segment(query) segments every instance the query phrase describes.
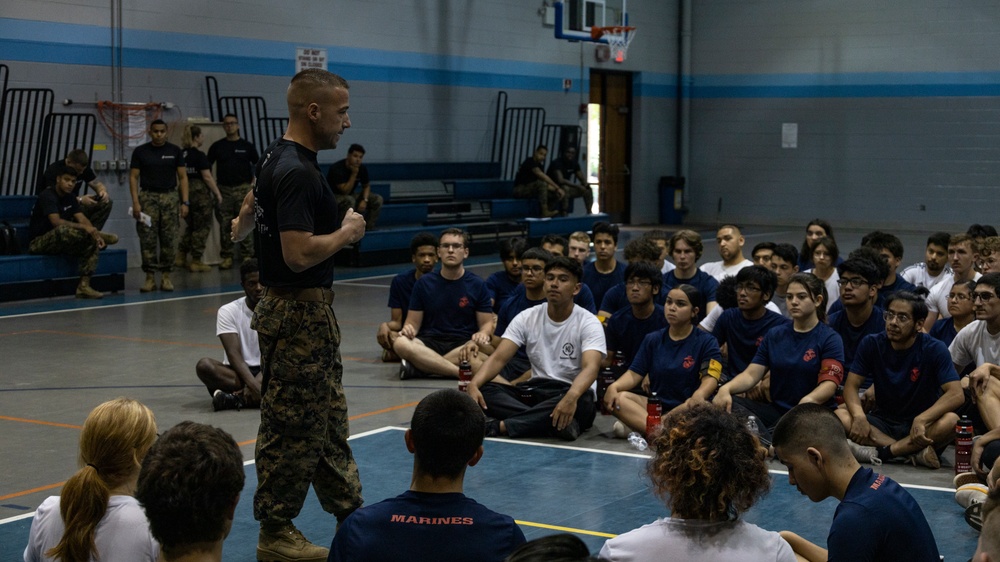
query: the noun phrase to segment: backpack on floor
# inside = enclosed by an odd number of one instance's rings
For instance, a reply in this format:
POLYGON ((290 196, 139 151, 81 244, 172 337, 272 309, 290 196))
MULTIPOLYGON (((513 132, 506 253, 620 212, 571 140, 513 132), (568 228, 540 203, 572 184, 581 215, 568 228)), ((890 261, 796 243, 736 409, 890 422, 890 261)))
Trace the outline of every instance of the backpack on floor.
POLYGON ((0 221, 0 255, 15 255, 20 254, 20 251, 16 228, 5 221, 0 221))

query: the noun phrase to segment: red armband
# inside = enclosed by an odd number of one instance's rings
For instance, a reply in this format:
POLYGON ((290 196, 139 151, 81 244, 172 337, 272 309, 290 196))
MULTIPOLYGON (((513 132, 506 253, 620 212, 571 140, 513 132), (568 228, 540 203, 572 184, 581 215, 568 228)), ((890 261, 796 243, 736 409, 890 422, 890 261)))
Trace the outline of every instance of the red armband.
POLYGON ((844 371, 842 363, 838 360, 834 359, 823 359, 821 362, 821 367, 818 379, 818 383, 821 383, 825 381, 832 381, 838 386, 843 383, 844 375, 844 371))

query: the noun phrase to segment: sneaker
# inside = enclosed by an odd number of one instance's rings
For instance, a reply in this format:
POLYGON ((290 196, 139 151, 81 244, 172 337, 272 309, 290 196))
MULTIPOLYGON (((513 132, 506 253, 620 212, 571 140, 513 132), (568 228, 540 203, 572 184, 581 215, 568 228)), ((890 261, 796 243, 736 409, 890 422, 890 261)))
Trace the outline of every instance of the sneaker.
POLYGON ((557 430, 556 437, 568 441, 573 441, 577 439, 581 432, 579 424, 574 418, 563 430, 557 430))
POLYGON ((927 446, 922 450, 909 456, 907 460, 915 466, 922 466, 933 469, 939 469, 941 466, 940 459, 932 446, 927 446))
POLYGON ((259 562, 289 562, 293 561, 310 562, 326 562, 329 555, 329 549, 310 543, 295 526, 290 523, 276 531, 265 531, 263 526, 260 531, 256 553, 259 562))
POLYGON ((485 427, 485 437, 500 437, 501 435, 499 424, 500 424, 499 420, 489 417, 487 417, 485 427))
POLYGON ((162 275, 160 289, 166 292, 170 292, 174 291, 174 287, 170 278, 167 273, 163 273, 162 275))
POLYGON ((953 484, 956 489, 968 484, 979 484, 983 482, 975 472, 964 472, 956 475, 953 479, 953 484))
POLYGON ((215 411, 229 410, 233 409, 240 410, 244 407, 244 402, 239 396, 219 390, 218 390, 213 394, 212 401, 213 407, 215 411))
POLYGON ((415 378, 417 377, 417 372, 414 366, 403 358, 400 361, 399 380, 405 380, 415 378))
POLYGON ((883 463, 878 456, 877 449, 872 446, 866 446, 860 445, 848 439, 848 444, 853 455, 859 463, 864 463, 871 464, 875 466, 879 466, 883 463))
POLYGON ((964 519, 972 528, 978 532, 981 532, 982 528, 982 503, 973 503, 964 511, 964 519))
POLYGON ((960 487, 956 490, 955 497, 956 502, 963 508, 967 508, 975 503, 984 503, 990 491, 986 485, 978 483, 967 484, 960 487))
POLYGON ((79 285, 76 290, 75 296, 79 299, 99 299, 103 298, 103 294, 88 285, 79 285))
POLYGON ((628 427, 620 421, 615 421, 613 428, 613 434, 615 438, 620 439, 625 439, 630 432, 628 427))
POLYGON ((219 270, 227 270, 233 268, 233 259, 230 257, 228 257, 223 259, 219 266, 219 270))
POLYGON ((153 273, 147 273, 146 278, 144 284, 140 288, 140 292, 144 293, 151 292, 156 290, 155 277, 153 273))
POLYGON ((199 272, 207 272, 212 270, 211 267, 203 263, 199 260, 193 260, 188 266, 189 271, 194 273, 199 272))

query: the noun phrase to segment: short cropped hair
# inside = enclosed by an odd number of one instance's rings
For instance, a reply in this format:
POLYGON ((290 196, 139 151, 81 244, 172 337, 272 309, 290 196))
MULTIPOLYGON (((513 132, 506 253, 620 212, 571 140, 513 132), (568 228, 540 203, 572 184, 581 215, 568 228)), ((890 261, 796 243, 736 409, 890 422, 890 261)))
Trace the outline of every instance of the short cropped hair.
POLYGON ((427 395, 416 406, 411 421, 411 435, 417 469, 422 473, 434 477, 456 478, 461 474, 484 440, 486 420, 482 410, 468 395, 453 389, 442 389, 427 395))
POLYGON ((521 254, 520 259, 522 262, 529 259, 541 261, 545 264, 548 264, 554 257, 550 252, 540 247, 526 248, 521 254))
POLYGON ((683 241, 694 250, 696 259, 700 259, 703 253, 704 248, 701 236, 693 230, 684 229, 675 233, 670 239, 668 245, 668 254, 672 255, 678 241, 683 241))
POLYGON ((153 126, 158 125, 162 125, 166 126, 166 122, 161 119, 154 119, 150 124, 150 130, 153 126))
POLYGON ((355 143, 350 145, 348 149, 348 154, 357 152, 364 155, 366 152, 363 146, 357 143, 355 143))
POLYGON ((670 237, 665 230, 659 229, 655 229, 645 232, 642 236, 645 238, 655 241, 662 241, 665 243, 669 242, 670 237))
POLYGON ((659 248, 653 240, 646 238, 640 237, 633 239, 626 243, 624 250, 624 256, 626 261, 630 263, 638 261, 658 262, 661 252, 659 248))
POLYGON ((67 154, 66 159, 78 165, 85 166, 89 165, 89 157, 86 151, 82 149, 74 149, 67 154))
POLYGON ((662 272, 650 262, 646 261, 638 261, 630 263, 625 269, 624 274, 624 280, 627 281, 633 278, 650 281, 654 288, 662 286, 662 272))
POLYGON ((245 282, 249 276, 255 273, 259 273, 259 264, 257 258, 250 258, 243 262, 240 268, 240 275, 241 283, 245 282))
POLYGON ((777 245, 774 242, 766 241, 758 243, 754 246, 751 252, 751 256, 754 256, 758 251, 763 250, 770 250, 772 253, 777 245))
POLYGON ((411 240, 410 245, 411 256, 416 255, 420 247, 425 246, 432 246, 436 249, 439 245, 439 239, 430 233, 426 232, 417 233, 411 240))
POLYGON ((464 245, 467 249, 469 247, 471 242, 469 234, 464 230, 459 228, 451 227, 453 228, 448 228, 442 231, 439 236, 439 241, 446 235, 453 235, 461 237, 464 245))
POLYGON ((238 120, 238 116, 234 113, 227 113, 223 116, 223 120, 230 117, 238 120))
POLYGON ((526 246, 526 242, 524 238, 518 237, 515 236, 501 240, 498 245, 499 254, 500 260, 506 260, 512 258, 519 258, 520 255, 524 250, 526 246))
POLYGON ((959 234, 955 234, 950 237, 948 242, 948 246, 957 246, 968 242, 971 252, 975 254, 978 253, 979 245, 976 237, 967 234, 961 233, 959 234))
POLYGON ((949 244, 950 234, 946 232, 935 232, 928 237, 926 244, 926 246, 934 245, 939 246, 947 250, 948 244, 949 244))
POLYGON ((884 249, 888 251, 895 257, 901 259, 903 256, 904 249, 901 241, 896 235, 877 230, 866 235, 862 240, 862 246, 868 246, 880 251, 884 249))
POLYGON ((596 241, 597 234, 606 234, 611 236, 615 244, 617 245, 619 236, 620 229, 617 225, 604 221, 597 221, 592 228, 593 236, 596 241))
POLYGON ((174 558, 186 552, 186 546, 195 543, 212 542, 224 539, 229 514, 237 501, 245 482, 243 458, 238 446, 232 437, 221 429, 189 421, 184 421, 165 432, 153 446, 142 463, 135 495, 145 511, 152 535, 156 538, 164 552, 174 558))
POLYGON ((879 272, 877 266, 870 259, 858 257, 851 257, 837 266, 838 273, 841 277, 845 273, 851 273, 859 276, 865 280, 869 285, 875 285, 880 283, 884 280, 884 276, 879 278, 879 272))
POLYGON ((75 169, 68 165, 62 162, 60 162, 55 168, 55 175, 58 179, 59 176, 68 175, 74 178, 80 177, 78 173, 75 169))
POLYGON ((984 238, 998 235, 998 231, 992 225, 980 224, 976 223, 971 225, 967 230, 966 233, 974 238, 984 238))
POLYGON ((889 273, 889 266, 887 262, 882 256, 880 252, 874 248, 867 246, 862 246, 853 250, 848 256, 849 259, 854 258, 866 259, 872 263, 876 269, 878 277, 877 283, 881 284, 889 273))
POLYGON ((560 269, 569 273, 575 277, 578 283, 581 281, 582 275, 582 266, 577 260, 563 256, 555 256, 546 265, 544 270, 547 275, 552 269, 560 269))
POLYGON ((1000 273, 992 272, 980 277, 976 282, 976 287, 983 286, 991 287, 998 296, 1000 296, 1000 273))
POLYGON ((889 294, 885 302, 885 310, 888 310, 890 304, 897 301, 901 301, 909 303, 911 307, 911 315, 918 326, 923 323, 928 314, 928 307, 924 299, 913 292, 901 290, 889 294))
POLYGON ((547 145, 543 144, 539 144, 535 149, 535 153, 536 152, 543 149, 547 151, 548 151, 548 149, 547 145))
POLYGON ((754 282, 761 288, 765 303, 769 301, 777 287, 777 276, 771 269, 757 265, 744 267, 737 273, 736 278, 737 283, 754 282))
POLYGON ((793 245, 788 243, 780 243, 775 245, 772 257, 777 257, 794 266, 797 266, 799 261, 799 253, 793 245))
POLYGON ((576 231, 569 235, 569 239, 572 240, 587 244, 588 246, 591 242, 591 238, 586 232, 580 231, 576 231))
POLYGON ((847 436, 842 424, 833 412, 823 405, 810 403, 797 405, 782 416, 773 432, 772 443, 774 447, 795 453, 800 453, 811 447, 821 448, 836 457, 845 459, 852 456, 847 443, 847 436))

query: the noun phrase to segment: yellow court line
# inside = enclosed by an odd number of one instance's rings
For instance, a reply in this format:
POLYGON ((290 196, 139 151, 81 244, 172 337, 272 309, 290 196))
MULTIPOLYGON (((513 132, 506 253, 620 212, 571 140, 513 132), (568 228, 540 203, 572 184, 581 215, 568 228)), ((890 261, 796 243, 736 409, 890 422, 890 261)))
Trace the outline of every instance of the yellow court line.
POLYGON ((601 532, 573 528, 519 520, 515 520, 516 524, 558 531, 608 538, 613 538, 617 536, 616 534, 605 533, 601 532))

